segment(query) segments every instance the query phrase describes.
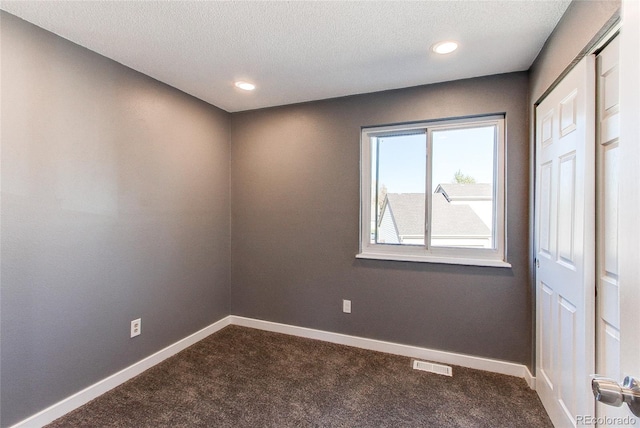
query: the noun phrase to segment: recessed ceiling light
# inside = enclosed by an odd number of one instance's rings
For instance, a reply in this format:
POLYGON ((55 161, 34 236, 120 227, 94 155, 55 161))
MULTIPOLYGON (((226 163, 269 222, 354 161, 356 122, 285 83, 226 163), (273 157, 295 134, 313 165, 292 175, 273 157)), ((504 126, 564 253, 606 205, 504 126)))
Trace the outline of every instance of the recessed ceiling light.
POLYGON ((433 52, 440 54, 447 54, 452 52, 456 50, 458 46, 459 45, 455 42, 451 41, 445 41, 434 44, 432 47, 433 52))
POLYGON ((248 91, 251 91, 255 89, 255 85, 248 82, 242 81, 237 81, 236 83, 235 81, 235 86, 240 89, 248 91))

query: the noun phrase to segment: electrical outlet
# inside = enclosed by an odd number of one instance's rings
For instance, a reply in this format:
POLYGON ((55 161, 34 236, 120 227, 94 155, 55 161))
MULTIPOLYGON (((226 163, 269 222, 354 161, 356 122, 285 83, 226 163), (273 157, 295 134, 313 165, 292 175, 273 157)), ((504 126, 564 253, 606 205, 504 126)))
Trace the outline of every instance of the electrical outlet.
POLYGON ((138 319, 131 321, 131 326, 130 337, 132 338, 141 334, 141 318, 138 318, 138 319))
POLYGON ((346 313, 351 313, 351 300, 349 300, 343 299, 343 312, 346 313))

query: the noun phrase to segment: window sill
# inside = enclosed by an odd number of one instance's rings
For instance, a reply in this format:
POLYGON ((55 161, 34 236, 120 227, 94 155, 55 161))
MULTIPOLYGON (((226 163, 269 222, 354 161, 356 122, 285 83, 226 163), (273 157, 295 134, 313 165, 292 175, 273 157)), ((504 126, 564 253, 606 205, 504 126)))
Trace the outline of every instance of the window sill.
POLYGON ((495 267, 506 268, 510 268, 513 266, 509 263, 501 260, 471 258, 449 257, 442 257, 430 255, 416 255, 400 254, 378 253, 367 253, 363 252, 356 255, 357 259, 383 260, 390 261, 418 262, 425 263, 432 263, 449 264, 473 266, 495 267))

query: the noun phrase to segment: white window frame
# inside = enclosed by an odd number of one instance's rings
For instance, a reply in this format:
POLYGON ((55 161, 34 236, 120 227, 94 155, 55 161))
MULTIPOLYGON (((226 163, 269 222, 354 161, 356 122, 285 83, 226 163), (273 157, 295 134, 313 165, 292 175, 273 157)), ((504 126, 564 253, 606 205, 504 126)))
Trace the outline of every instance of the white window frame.
POLYGON ((505 115, 491 115, 487 116, 459 119, 447 119, 415 123, 363 128, 361 133, 360 182, 361 193, 360 214, 360 250, 356 257, 363 259, 389 260, 481 266, 504 267, 512 267, 506 260, 505 176, 505 115), (496 132, 494 183, 494 208, 495 212, 494 227, 494 248, 430 247, 431 200, 432 196, 430 192, 426 191, 426 218, 425 245, 404 245, 375 243, 371 242, 371 223, 372 219, 371 200, 373 176, 372 165, 371 138, 411 132, 424 131, 427 137, 426 182, 426 189, 431 189, 432 133, 436 131, 459 129, 482 126, 495 126, 496 132))

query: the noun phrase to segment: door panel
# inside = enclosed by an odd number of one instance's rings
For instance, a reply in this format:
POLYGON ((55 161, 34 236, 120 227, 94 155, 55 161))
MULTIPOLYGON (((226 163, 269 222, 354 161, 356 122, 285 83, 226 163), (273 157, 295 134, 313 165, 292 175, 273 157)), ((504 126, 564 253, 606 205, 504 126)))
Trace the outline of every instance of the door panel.
POLYGON ((538 345, 538 349, 540 356, 540 366, 538 369, 538 374, 543 376, 545 382, 552 391, 554 387, 553 382, 555 378, 553 371, 553 354, 552 341, 553 331, 551 323, 553 318, 554 308, 554 295, 553 290, 540 281, 540 292, 538 293, 539 305, 539 315, 540 319, 539 330, 540 342, 538 345))
MULTIPOLYGON (((597 236, 596 277, 597 299, 596 319, 597 349, 596 366, 598 375, 609 377, 618 382, 622 380, 620 368, 620 331, 618 266, 619 200, 619 111, 619 38, 615 37, 596 58, 597 70, 597 164, 596 168, 597 186, 597 236)), ((624 417, 628 411, 625 407, 616 408, 597 403, 597 416, 603 418, 624 417)))
POLYGON ((594 415, 589 376, 594 372, 594 314, 595 200, 594 86, 595 65, 593 57, 585 57, 536 108, 536 170, 537 346, 537 391, 555 426, 575 426, 577 415, 594 415))
POLYGON ((552 163, 549 162, 541 166, 540 177, 540 193, 541 197, 540 204, 539 233, 538 235, 539 249, 540 254, 546 257, 551 257, 551 210, 551 185, 552 163))
POLYGON ((576 381, 578 376, 575 361, 578 354, 576 347, 577 323, 577 308, 559 295, 559 324, 560 340, 558 341, 559 367, 559 378, 561 381, 560 388, 558 392, 558 399, 562 406, 566 414, 571 420, 575 420, 575 415, 578 415, 577 406, 577 395, 575 392, 576 381))
MULTIPOLYGON (((640 139, 640 65, 640 3, 636 0, 622 0, 622 14, 623 26, 620 36, 620 52, 619 73, 621 89, 620 94, 620 146, 619 161, 620 175, 619 224, 620 228, 619 247, 620 337, 621 375, 640 377, 640 225, 638 218, 640 211, 640 139)), ((626 415, 631 418, 627 426, 640 426, 640 418, 634 418, 628 410, 626 415)))
POLYGON ((575 205, 577 196, 575 192, 575 170, 576 152, 571 152, 559 158, 559 178, 558 201, 558 231, 557 235, 558 243, 558 256, 559 260, 565 263, 567 268, 574 268, 574 256, 573 252, 575 225, 575 205))

